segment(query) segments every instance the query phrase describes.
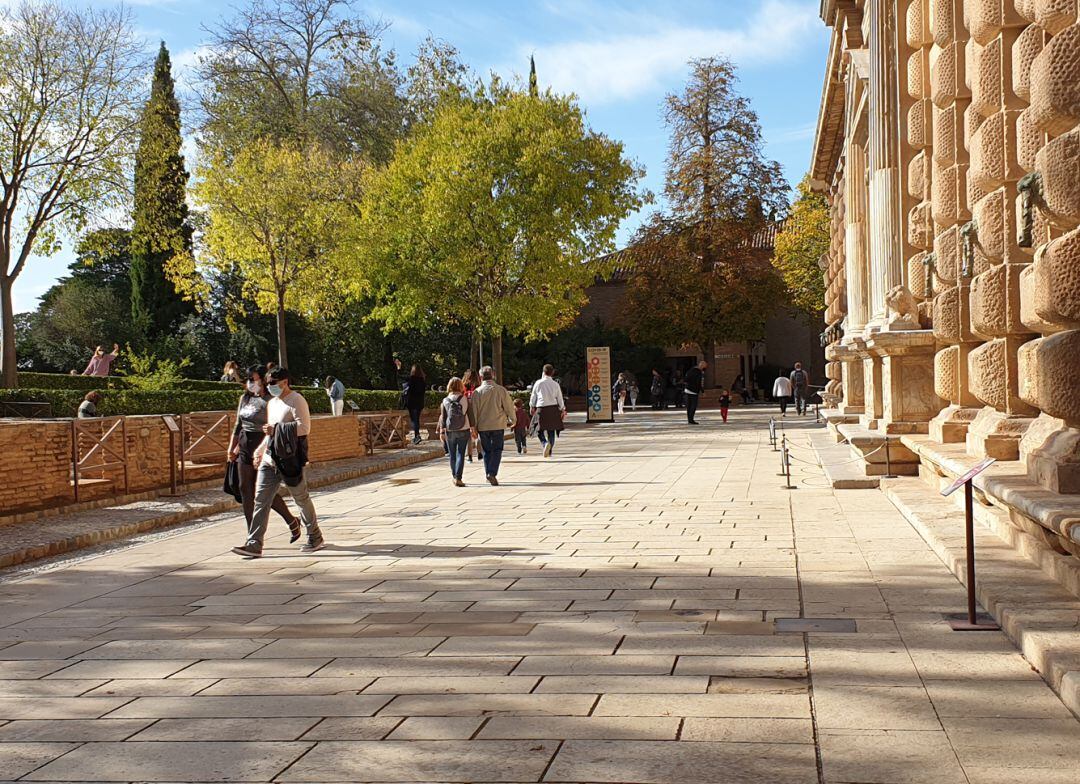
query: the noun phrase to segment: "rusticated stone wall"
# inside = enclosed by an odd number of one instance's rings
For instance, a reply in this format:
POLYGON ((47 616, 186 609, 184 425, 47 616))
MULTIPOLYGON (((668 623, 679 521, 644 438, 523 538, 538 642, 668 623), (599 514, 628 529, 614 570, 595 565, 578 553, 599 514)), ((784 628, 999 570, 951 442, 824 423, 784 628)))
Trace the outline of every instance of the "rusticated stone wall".
POLYGON ((925 433, 931 444, 961 444, 968 460, 989 456, 1014 463, 1013 474, 1026 475, 1032 492, 1057 493, 1040 497, 1039 505, 1056 508, 1080 492, 1080 0, 823 0, 821 14, 834 33, 811 178, 829 197, 835 214, 846 214, 847 242, 840 248, 834 241, 824 267, 830 293, 844 288, 846 303, 829 301, 830 314, 845 313, 845 329, 826 350, 841 377, 833 379, 840 415, 865 409, 859 424, 872 433, 925 433), (874 184, 874 162, 899 131, 900 190, 894 197, 874 184), (871 185, 865 206, 850 169, 867 150, 871 185), (870 228, 868 261, 852 250, 861 222, 870 228), (901 287, 885 274, 895 263, 883 250, 889 243, 902 271, 901 287), (861 358, 863 400, 854 400, 857 360, 861 358), (938 412, 925 424, 919 412, 937 398, 938 412), (892 215, 900 215, 900 243, 890 236, 892 215), (898 76, 895 96, 888 94, 890 73, 898 76), (913 389, 932 377, 932 392, 913 389), (881 318, 882 293, 890 310, 881 318), (919 411, 904 402, 918 397, 919 411), (868 285, 851 285, 863 275, 868 285))
POLYGON ((1029 24, 1018 37, 1016 85, 1030 103, 1017 120, 1021 166, 1028 175, 1016 207, 1020 221, 1018 240, 1034 249, 1034 261, 1022 271, 1019 282, 1020 318, 1026 329, 1040 336, 1022 345, 1018 351, 1019 395, 1039 415, 1021 441, 1020 450, 1030 476, 1045 488, 1059 492, 1080 493, 1080 253, 1080 3, 1075 0, 1028 0, 1016 3, 1018 12, 1029 24))

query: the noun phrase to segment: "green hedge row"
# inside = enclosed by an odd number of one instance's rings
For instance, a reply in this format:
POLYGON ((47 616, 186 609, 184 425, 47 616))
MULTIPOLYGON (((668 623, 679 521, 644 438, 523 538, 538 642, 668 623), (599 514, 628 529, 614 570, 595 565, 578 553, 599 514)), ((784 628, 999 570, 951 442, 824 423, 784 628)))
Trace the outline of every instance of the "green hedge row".
MULTIPOLYGON (((236 407, 241 393, 237 385, 228 385, 226 389, 210 390, 190 390, 144 391, 128 389, 102 389, 98 411, 102 416, 156 414, 180 414, 198 411, 230 410, 236 407)), ((20 388, 16 389, 0 389, 0 400, 16 402, 47 402, 51 404, 54 417, 74 416, 85 395, 86 389, 20 388)), ((370 390, 346 389, 346 401, 355 403, 360 411, 397 410, 400 400, 400 393, 392 390, 370 390)), ((307 400, 312 414, 330 413, 330 402, 325 390, 307 387, 297 389, 307 400)), ((445 395, 440 392, 428 391, 425 396, 425 408, 437 409, 445 395)), ((526 393, 511 393, 526 402, 526 393)))

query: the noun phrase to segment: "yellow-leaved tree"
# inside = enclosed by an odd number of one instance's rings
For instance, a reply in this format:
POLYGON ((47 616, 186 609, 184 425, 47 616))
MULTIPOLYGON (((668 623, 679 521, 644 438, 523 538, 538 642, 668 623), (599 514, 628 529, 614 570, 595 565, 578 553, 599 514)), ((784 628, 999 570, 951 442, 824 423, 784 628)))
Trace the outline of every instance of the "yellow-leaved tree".
MULTIPOLYGON (((287 310, 310 315, 331 312, 340 300, 341 256, 336 251, 344 228, 357 214, 363 163, 334 156, 314 145, 303 149, 262 139, 244 147, 233 158, 217 152, 199 169, 194 194, 210 218, 204 239, 206 252, 198 263, 239 273, 245 292, 265 314, 275 314, 278 334, 278 364, 288 366, 285 316, 287 310)), ((191 275, 177 278, 202 279, 191 275)))
POLYGON ((829 216, 828 205, 824 195, 811 191, 807 177, 798 185, 799 197, 794 203, 781 231, 775 241, 774 264, 781 273, 790 296, 790 302, 799 309, 815 315, 825 308, 825 291, 824 274, 819 262, 829 247, 829 216))

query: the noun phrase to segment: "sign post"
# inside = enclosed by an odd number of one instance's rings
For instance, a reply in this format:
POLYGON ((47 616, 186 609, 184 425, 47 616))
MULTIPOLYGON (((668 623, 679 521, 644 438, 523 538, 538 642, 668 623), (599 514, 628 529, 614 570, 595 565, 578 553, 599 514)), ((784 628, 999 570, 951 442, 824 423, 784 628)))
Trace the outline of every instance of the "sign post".
POLYGON ((966 617, 956 616, 950 619, 950 627, 955 631, 995 631, 1001 628, 992 621, 980 621, 977 614, 973 504, 973 479, 979 474, 995 462, 995 458, 987 458, 959 477, 948 487, 941 492, 942 496, 949 496, 963 485, 965 492, 964 506, 965 511, 967 613, 966 617))
POLYGON ((609 347, 586 347, 586 366, 587 388, 586 393, 587 415, 587 422, 591 423, 602 422, 610 423, 614 421, 611 391, 611 364, 609 347))

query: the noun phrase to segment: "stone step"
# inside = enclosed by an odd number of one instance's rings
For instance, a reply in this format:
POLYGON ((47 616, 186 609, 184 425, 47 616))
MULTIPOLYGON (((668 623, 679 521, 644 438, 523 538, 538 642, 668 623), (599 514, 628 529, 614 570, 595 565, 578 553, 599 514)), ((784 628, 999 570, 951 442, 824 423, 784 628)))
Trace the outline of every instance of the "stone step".
MULTIPOLYGON (((1080 600, 1018 551, 1016 544, 1003 539, 985 525, 977 523, 975 532, 976 546, 976 596, 982 607, 993 615, 1006 634, 1073 713, 1080 715, 1080 636, 1075 629, 1080 612, 1080 600)), ((963 514, 950 500, 928 491, 924 481, 908 478, 883 480, 881 489, 961 582, 965 582, 966 566, 963 514)), ((962 612, 966 601, 962 590, 957 591, 957 611, 962 612)), ((1033 541, 1027 541, 1029 547, 1038 547, 1033 541)))
POLYGON ((866 489, 879 487, 880 481, 877 476, 868 476, 864 469, 864 461, 853 454, 853 450, 847 444, 837 444, 828 431, 823 430, 809 434, 809 439, 827 479, 833 489, 866 489))

